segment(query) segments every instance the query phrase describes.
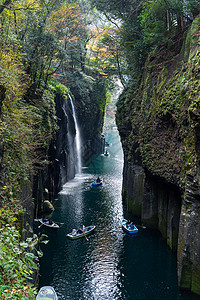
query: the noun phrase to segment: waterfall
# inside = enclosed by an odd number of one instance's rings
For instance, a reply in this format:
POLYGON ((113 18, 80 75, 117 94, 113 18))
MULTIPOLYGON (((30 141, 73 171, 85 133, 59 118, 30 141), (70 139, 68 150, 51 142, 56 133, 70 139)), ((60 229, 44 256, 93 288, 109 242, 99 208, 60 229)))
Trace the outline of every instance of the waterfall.
POLYGON ((74 119, 76 134, 75 139, 75 143, 77 158, 76 169, 76 171, 79 175, 81 172, 81 141, 80 132, 77 121, 75 110, 73 102, 72 97, 68 94, 71 104, 73 117, 74 119))

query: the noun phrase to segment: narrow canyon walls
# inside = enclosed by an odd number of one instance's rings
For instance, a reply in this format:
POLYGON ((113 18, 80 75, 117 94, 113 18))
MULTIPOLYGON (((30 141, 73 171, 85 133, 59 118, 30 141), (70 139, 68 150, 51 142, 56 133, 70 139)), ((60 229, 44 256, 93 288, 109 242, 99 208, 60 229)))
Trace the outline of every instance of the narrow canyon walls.
POLYGON ((200 163, 199 149, 200 137, 199 133, 200 115, 199 95, 200 91, 200 73, 199 69, 200 61, 200 17, 197 17, 179 41, 180 48, 174 47, 173 51, 166 45, 158 51, 149 55, 139 87, 135 87, 133 83, 123 92, 118 103, 116 119, 121 138, 125 156, 123 191, 123 197, 129 210, 134 214, 140 216, 143 222, 151 227, 159 229, 165 239, 172 250, 177 252, 179 286, 200 295, 200 243, 199 239, 200 221, 200 163))

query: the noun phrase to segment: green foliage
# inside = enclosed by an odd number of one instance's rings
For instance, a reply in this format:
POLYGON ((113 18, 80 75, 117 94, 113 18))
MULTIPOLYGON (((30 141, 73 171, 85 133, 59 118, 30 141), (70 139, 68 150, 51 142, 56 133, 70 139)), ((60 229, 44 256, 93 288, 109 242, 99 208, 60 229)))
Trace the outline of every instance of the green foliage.
POLYGON ((48 146, 57 129, 54 100, 55 94, 65 95, 69 93, 67 86, 75 88, 81 96, 81 101, 90 100, 91 94, 96 87, 103 90, 94 96, 92 105, 97 112, 100 107, 100 113, 104 113, 105 104, 108 85, 106 80, 96 70, 92 70, 93 66, 87 53, 87 45, 93 37, 91 22, 91 13, 88 18, 84 1, 68 1, 64 3, 57 1, 43 1, 19 0, 10 2, 0 13, 1 18, 0 33, 0 90, 1 94, 0 105, 0 158, 1 162, 0 169, 0 208, 5 207, 17 215, 21 212, 21 223, 5 211, 1 215, 4 221, 0 221, 0 255, 3 259, 0 265, 0 292, 4 294, 4 299, 32 299, 31 292, 24 287, 36 266, 35 258, 32 253, 33 247, 36 241, 29 240, 24 243, 19 244, 21 237, 15 227, 6 225, 15 223, 21 234, 23 217, 20 206, 24 200, 24 191, 38 170, 47 164, 48 146), (59 78, 57 82, 52 81, 52 76, 59 78), (3 238, 7 241, 3 244, 3 238))
POLYGON ((22 186, 23 182, 29 180, 30 176, 34 173, 34 164, 41 165, 46 158, 45 152, 41 153, 41 145, 44 149, 48 146, 54 132, 58 128, 56 127, 55 110, 53 96, 49 91, 44 91, 39 101, 33 105, 28 105, 16 98, 16 95, 12 97, 7 91, 5 100, 2 106, 2 111, 3 117, 0 121, 0 128, 1 138, 4 149, 4 154, 2 162, 6 168, 4 178, 5 184, 9 183, 10 188, 15 198, 22 186))
POLYGON ((187 26, 190 25, 194 18, 200 11, 200 6, 199 1, 195 0, 178 1, 170 0, 161 0, 157 1, 151 0, 130 1, 126 0, 122 1, 112 0, 113 1, 103 0, 90 0, 93 6, 96 6, 100 11, 104 13, 106 18, 116 24, 117 24, 120 29, 120 35, 121 49, 123 49, 128 63, 128 71, 126 68, 126 75, 137 83, 141 80, 141 75, 143 71, 144 64, 147 58, 149 52, 153 49, 160 49, 161 45, 168 47, 171 45, 178 48, 178 44, 174 46, 174 36, 182 34, 187 26))
POLYGON ((142 161, 151 173, 161 176, 170 182, 177 183, 184 188, 185 179, 186 173, 195 174, 199 155, 198 139, 199 133, 199 122, 200 100, 199 93, 200 89, 199 54, 199 33, 200 19, 198 16, 193 22, 185 37, 181 51, 181 55, 173 58, 170 62, 167 60, 168 54, 167 49, 162 48, 160 52, 154 50, 146 63, 139 91, 132 87, 125 91, 122 99, 118 104, 117 121, 121 129, 126 135, 125 144, 127 148, 127 156, 132 162, 137 155, 135 148, 138 146, 142 161))
POLYGON ((66 95, 70 93, 69 87, 68 89, 65 85, 64 85, 58 82, 52 80, 48 82, 48 86, 51 91, 56 94, 58 94, 62 96, 68 96, 66 95))
POLYGON ((14 214, 5 207, 0 210, 1 221, 0 222, 0 258, 1 256, 0 265, 0 297, 5 300, 12 299, 19 299, 28 300, 35 299, 36 290, 31 284, 27 285, 27 281, 31 280, 33 272, 38 269, 38 256, 42 255, 41 251, 36 248, 37 244, 42 242, 43 237, 39 240, 36 234, 33 238, 29 238, 24 242, 20 242, 21 238, 18 231, 14 225, 16 220, 14 214))
POLYGON ((141 21, 141 26, 143 31, 144 37, 144 42, 149 45, 152 46, 156 47, 161 43, 166 42, 167 39, 166 34, 166 21, 165 17, 166 13, 166 8, 165 1, 157 2, 159 1, 148 1, 150 2, 146 2, 143 6, 143 9, 139 17, 141 21))

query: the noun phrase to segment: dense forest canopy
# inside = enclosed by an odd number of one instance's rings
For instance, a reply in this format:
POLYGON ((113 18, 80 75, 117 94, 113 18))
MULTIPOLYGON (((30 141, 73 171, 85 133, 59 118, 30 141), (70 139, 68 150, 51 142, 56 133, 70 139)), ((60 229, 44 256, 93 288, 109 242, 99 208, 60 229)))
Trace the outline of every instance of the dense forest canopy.
MULTIPOLYGON (((49 143, 57 129, 55 117, 54 97, 57 92, 67 94, 74 83, 77 88, 84 90, 86 85, 91 87, 96 79, 101 80, 109 92, 111 79, 117 76, 124 87, 130 82, 137 84, 141 77, 145 61, 149 53, 167 45, 173 56, 180 48, 179 42, 184 32, 199 13, 200 9, 199 0, 101 0, 76 1, 40 0, 0 0, 0 134, 0 184, 1 192, 0 201, 1 227, 5 228, 5 223, 13 223, 20 210, 19 202, 24 186, 36 172, 36 167, 41 168, 47 163, 46 156, 49 143)), ((21 264, 9 265, 9 243, 6 247, 7 254, 0 265, 0 273, 1 293, 8 288, 10 294, 13 286, 19 289, 23 295, 28 295, 27 289, 23 290, 26 281, 35 265, 29 256, 29 268, 24 263, 25 250, 35 246, 30 244, 21 245, 18 258, 21 264)), ((12 243, 17 246, 21 235, 16 234, 12 243)), ((2 248, 4 235, 0 237, 0 254, 4 252, 2 248)), ((13 228, 9 227, 5 234, 9 236, 13 235, 13 228)), ((4 294, 5 300, 8 295, 4 294)))
POLYGON ((130 78, 136 80, 141 73, 146 58, 149 52, 165 43, 174 44, 174 37, 178 39, 179 37, 191 23, 195 17, 199 14, 200 8, 200 4, 198 0, 187 0, 183 1, 175 0, 164 0, 154 1, 150 0, 132 1, 126 0, 122 1, 112 0, 111 1, 105 0, 90 0, 93 6, 103 13, 114 24, 120 24, 120 30, 119 34, 121 50, 126 56, 126 60, 128 64, 128 71, 126 75, 130 76, 130 78))

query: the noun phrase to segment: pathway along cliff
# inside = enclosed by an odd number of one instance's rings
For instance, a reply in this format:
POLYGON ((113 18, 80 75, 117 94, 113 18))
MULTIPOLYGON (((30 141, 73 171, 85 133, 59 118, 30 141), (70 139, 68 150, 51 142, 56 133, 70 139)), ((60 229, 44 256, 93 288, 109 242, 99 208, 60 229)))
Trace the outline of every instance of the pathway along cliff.
MULTIPOLYGON (((117 131, 106 135, 106 139, 113 144, 108 149, 110 156, 106 157, 101 155, 93 157, 89 164, 83 168, 82 174, 66 184, 54 203, 55 209, 53 220, 65 223, 57 232, 48 231, 49 243, 43 247, 44 256, 40 261, 41 266, 40 273, 40 286, 53 285, 60 299, 81 300, 118 300, 145 300, 149 299, 156 300, 193 300, 200 299, 192 295, 180 292, 178 288, 176 265, 176 256, 170 251, 158 232, 146 229, 140 229, 138 234, 132 237, 122 231, 121 224, 122 217, 132 218, 123 206, 121 197, 122 181, 123 155, 117 131), (85 238, 70 241, 65 235, 74 228, 79 228, 80 224, 91 225, 96 225, 95 233, 85 238), (103 186, 96 188, 92 187, 90 183, 99 175, 104 178, 103 186)), ((137 225, 139 220, 134 220, 137 225)))

